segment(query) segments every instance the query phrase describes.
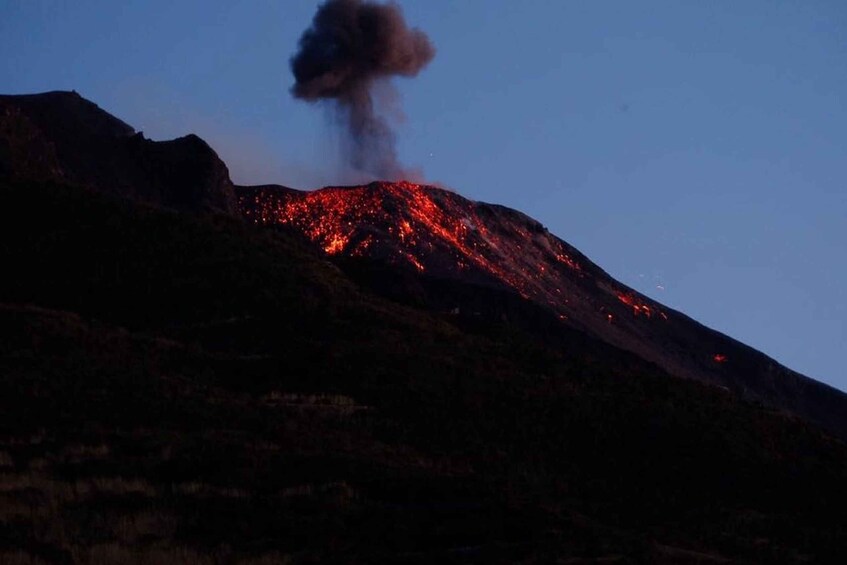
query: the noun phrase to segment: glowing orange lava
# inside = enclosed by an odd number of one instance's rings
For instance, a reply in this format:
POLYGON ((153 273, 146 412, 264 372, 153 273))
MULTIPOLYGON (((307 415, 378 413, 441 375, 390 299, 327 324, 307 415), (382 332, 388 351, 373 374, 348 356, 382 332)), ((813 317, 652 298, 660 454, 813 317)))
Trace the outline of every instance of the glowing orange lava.
MULTIPOLYGON (((442 189, 402 181, 398 182, 374 182, 367 186, 331 187, 311 192, 269 187, 258 187, 240 193, 239 204, 245 216, 256 223, 288 225, 300 231, 330 255, 371 258, 409 266, 418 272, 426 272, 434 276, 453 276, 458 272, 472 280, 485 283, 498 282, 512 288, 524 298, 550 306, 561 320, 568 320, 575 314, 570 301, 588 275, 582 264, 574 258, 575 250, 530 218, 509 209, 474 202, 442 189)), ((669 319, 665 313, 632 290, 612 291, 618 301, 626 305, 636 317, 669 319)), ((615 322, 615 316, 601 308, 601 314, 609 324, 615 322)))
POLYGON ((726 355, 720 354, 714 354, 713 359, 716 363, 724 363, 728 360, 726 355))
POLYGON ((650 319, 653 314, 652 308, 646 304, 638 300, 638 298, 632 293, 628 293, 618 292, 616 296, 622 302, 632 308, 633 312, 635 316, 643 315, 650 319))
MULTIPOLYGON (((513 231, 506 238, 490 231, 481 217, 476 203, 442 190, 407 182, 377 182, 367 186, 353 187, 331 187, 307 193, 258 189, 248 201, 242 195, 240 205, 246 216, 257 223, 289 225, 298 229, 330 255, 371 256, 407 264, 420 272, 430 270, 430 260, 443 261, 444 255, 450 256, 452 267, 465 271, 475 268, 508 285, 525 298, 541 298, 561 274, 550 267, 559 264, 583 277, 582 268, 562 242, 551 237, 535 259, 524 247, 538 237, 529 219, 512 220, 510 227, 513 231)), ((545 302, 558 305, 558 299, 545 298, 545 302)))

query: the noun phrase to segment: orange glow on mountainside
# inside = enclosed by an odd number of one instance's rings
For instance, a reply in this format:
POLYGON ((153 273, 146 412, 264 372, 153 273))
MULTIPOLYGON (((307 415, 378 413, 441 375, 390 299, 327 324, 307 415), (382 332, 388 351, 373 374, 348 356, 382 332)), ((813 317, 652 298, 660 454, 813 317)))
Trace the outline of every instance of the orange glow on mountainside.
POLYGON ((643 315, 650 319, 653 315, 653 311, 651 307, 639 301, 633 293, 628 293, 618 292, 617 297, 620 301, 631 308, 635 316, 643 315))
MULTIPOLYGON (((511 255, 511 260, 521 256, 520 246, 516 249, 491 233, 478 216, 472 203, 463 199, 444 197, 449 193, 409 182, 381 183, 360 187, 332 187, 291 198, 267 193, 255 197, 244 212, 257 223, 290 225, 297 228, 331 255, 363 256, 367 250, 384 239, 401 244, 393 259, 409 264, 419 271, 425 271, 426 259, 434 248, 432 237, 454 252, 455 265, 461 268, 472 265, 506 283, 525 297, 529 296, 534 280, 544 277, 546 267, 542 265, 526 266, 526 277, 518 276, 503 267, 503 255, 511 255), (370 226, 385 226, 383 234, 374 228, 364 237, 361 232, 370 226), (405 203, 401 210, 397 202, 405 203)), ((555 261, 575 271, 580 271, 582 267, 563 249, 557 249, 553 255, 555 261)), ((522 233, 528 241, 532 234, 522 233)))
MULTIPOLYGON (((525 298, 550 306, 561 320, 590 316, 573 311, 569 298, 585 295, 586 289, 594 285, 576 251, 529 217, 504 207, 477 203, 445 190, 408 182, 374 182, 367 186, 331 187, 309 192, 269 187, 257 187, 241 193, 238 201, 244 215, 255 223, 290 226, 301 232, 330 255, 372 258, 406 266, 437 276, 459 276, 472 280, 506 285, 525 298)), ((667 316, 633 292, 607 289, 637 317, 649 319, 659 315, 667 321, 667 316)), ((600 306, 594 313, 608 323, 617 318, 600 306)))

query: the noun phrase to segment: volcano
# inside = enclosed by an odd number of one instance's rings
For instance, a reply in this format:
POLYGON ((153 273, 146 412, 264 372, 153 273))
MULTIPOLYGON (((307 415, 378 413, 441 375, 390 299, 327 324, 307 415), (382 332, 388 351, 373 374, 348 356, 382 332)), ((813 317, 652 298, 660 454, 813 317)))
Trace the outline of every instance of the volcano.
MULTIPOLYGON (((445 189, 407 182, 376 182, 363 186, 329 187, 307 193, 281 186, 236 187, 239 210, 244 217, 257 224, 287 226, 305 235, 331 257, 367 259, 410 272, 427 281, 456 284, 505 291, 545 309, 561 324, 631 352, 675 375, 723 387, 746 399, 804 417, 847 438, 847 395, 791 370, 763 354, 621 284, 569 244, 549 232, 542 224, 522 213, 503 206, 472 201, 445 189)), ((440 307, 458 313, 472 306, 458 298, 452 303, 439 302, 440 307)), ((506 312, 494 312, 494 317, 505 318, 506 312)))
POLYGON ((278 186, 237 187, 213 149, 197 136, 154 142, 73 92, 0 97, 0 281, 0 562, 21 563, 659 563, 841 563, 847 550, 847 395, 799 374, 616 281, 576 249, 518 210, 473 201, 439 188, 403 181, 305 191, 278 186))
POLYGON ((0 96, 0 178, 68 183, 142 203, 192 213, 225 213, 255 224, 280 227, 305 237, 361 284, 394 300, 423 303, 431 310, 516 325, 548 341, 558 325, 632 353, 675 376, 719 386, 737 396, 807 419, 847 439, 847 394, 788 369, 763 354, 641 294, 614 279, 584 255, 525 214, 502 206, 472 201, 445 189, 407 182, 376 182, 363 186, 329 187, 313 191, 301 191, 277 185, 237 186, 230 181, 226 166, 205 142, 193 134, 171 141, 152 141, 74 92, 53 92, 35 95, 0 96), (541 323, 533 307, 548 315, 541 323))

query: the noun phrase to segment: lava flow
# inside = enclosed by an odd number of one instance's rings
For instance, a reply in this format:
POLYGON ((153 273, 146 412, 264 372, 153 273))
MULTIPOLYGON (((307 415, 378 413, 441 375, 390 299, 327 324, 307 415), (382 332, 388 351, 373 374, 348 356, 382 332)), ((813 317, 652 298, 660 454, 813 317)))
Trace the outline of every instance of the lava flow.
POLYGON ((631 308, 633 313, 636 317, 641 315, 651 319, 656 311, 663 319, 667 320, 668 318, 666 314, 662 311, 654 308, 638 298, 638 297, 635 293, 630 291, 631 292, 617 292, 616 295, 619 301, 631 308))
POLYGON ((572 257, 572 251, 560 242, 545 242, 539 251, 531 240, 548 233, 537 222, 511 211, 511 219, 509 237, 502 237, 489 228, 485 216, 507 216, 505 209, 481 206, 444 190, 407 182, 378 182, 367 186, 333 187, 306 193, 282 189, 261 188, 242 190, 239 200, 243 213, 256 223, 289 225, 298 229, 331 255, 366 256, 409 265, 420 271, 432 271, 440 276, 457 269, 472 278, 486 278, 490 282, 504 283, 527 298, 538 296, 545 278, 553 278, 560 265, 579 275, 583 267, 572 257))
MULTIPOLYGON (((592 278, 598 270, 574 249, 548 232, 542 225, 521 213, 503 207, 475 202, 438 188, 406 182, 374 182, 367 186, 331 187, 311 192, 303 192, 277 187, 242 188, 239 193, 239 204, 244 215, 256 223, 286 225, 295 228, 321 247, 327 254, 369 258, 406 266, 430 275, 510 288, 525 298, 549 307, 562 320, 599 315, 604 322, 613 322, 613 316, 588 305, 597 303, 586 299, 598 287, 592 278)), ((666 314, 632 291, 610 290, 610 294, 629 308, 635 316, 649 319, 658 315, 667 320, 666 314)))

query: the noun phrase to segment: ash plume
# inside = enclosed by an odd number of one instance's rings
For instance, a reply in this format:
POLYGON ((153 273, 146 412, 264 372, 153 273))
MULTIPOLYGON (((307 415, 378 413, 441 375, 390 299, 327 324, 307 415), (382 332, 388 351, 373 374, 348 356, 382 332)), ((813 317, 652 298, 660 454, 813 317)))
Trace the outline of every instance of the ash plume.
POLYGON ((434 58, 435 50, 429 39, 422 31, 407 26, 400 8, 396 3, 380 4, 364 0, 328 0, 320 5, 311 25, 300 38, 298 51, 289 63, 296 81, 291 91, 295 97, 312 102, 326 100, 334 105, 347 137, 343 150, 352 168, 389 180, 403 178, 405 171, 397 160, 395 135, 389 119, 380 114, 380 105, 396 103, 398 97, 389 81, 394 76, 414 77, 434 58))

